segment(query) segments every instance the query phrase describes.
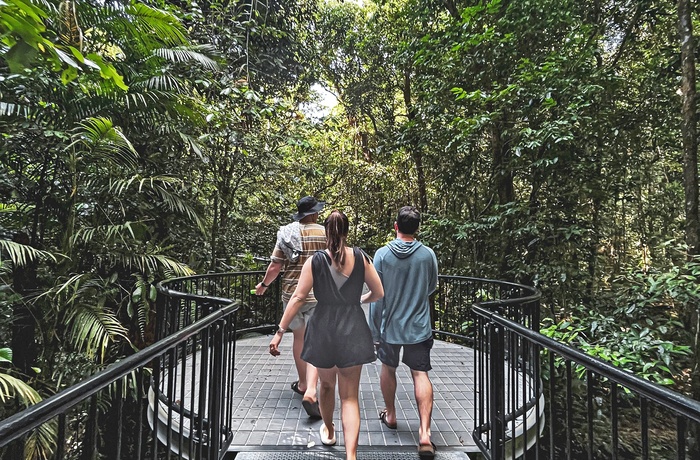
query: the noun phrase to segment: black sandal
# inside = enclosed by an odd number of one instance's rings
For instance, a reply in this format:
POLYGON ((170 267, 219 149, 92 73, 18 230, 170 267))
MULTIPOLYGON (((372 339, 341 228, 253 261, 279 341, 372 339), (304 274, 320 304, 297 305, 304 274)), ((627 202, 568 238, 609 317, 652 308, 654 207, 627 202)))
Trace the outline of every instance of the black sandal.
POLYGON ((304 392, 300 390, 299 391, 298 385, 299 387, 299 381, 296 381, 291 384, 291 389, 296 393, 303 396, 304 394, 304 392))
POLYGON ((320 411, 319 405, 318 401, 312 402, 307 400, 303 400, 302 405, 306 412, 309 418, 318 420, 322 418, 320 411))

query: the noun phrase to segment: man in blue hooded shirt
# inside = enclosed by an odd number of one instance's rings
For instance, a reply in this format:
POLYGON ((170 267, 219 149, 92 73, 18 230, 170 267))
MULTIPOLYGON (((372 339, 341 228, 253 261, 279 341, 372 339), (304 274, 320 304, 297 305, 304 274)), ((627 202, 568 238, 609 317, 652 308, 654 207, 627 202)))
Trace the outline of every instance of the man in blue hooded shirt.
POLYGON ((427 372, 431 369, 430 352, 433 345, 429 297, 436 289, 438 272, 436 256, 432 250, 415 239, 420 222, 420 213, 413 205, 400 208, 394 227, 397 238, 375 252, 374 265, 383 283, 385 297, 370 306, 370 325, 377 348, 377 355, 382 364, 380 384, 386 407, 378 416, 389 429, 397 428, 395 401, 397 383, 396 376, 400 352, 403 347, 403 361, 411 370, 420 420, 419 437, 419 454, 421 458, 434 458, 435 446, 431 441, 430 424, 433 405, 433 388, 427 372))

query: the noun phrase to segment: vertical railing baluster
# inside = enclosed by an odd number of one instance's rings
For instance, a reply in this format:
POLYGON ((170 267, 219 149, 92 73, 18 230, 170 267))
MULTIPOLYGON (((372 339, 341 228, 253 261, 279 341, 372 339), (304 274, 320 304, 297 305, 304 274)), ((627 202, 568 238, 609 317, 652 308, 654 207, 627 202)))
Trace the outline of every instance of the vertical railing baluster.
POLYGON ((677 442, 678 446, 677 451, 677 460, 686 460, 686 434, 687 422, 684 416, 678 414, 677 419, 677 442))
POLYGON ((554 353, 550 350, 548 351, 549 365, 549 388, 550 392, 549 410, 549 446, 550 460, 554 460, 555 458, 554 452, 555 444, 554 446, 555 432, 554 424, 555 416, 554 406, 555 396, 555 380, 556 374, 554 353))
POLYGON ((56 460, 63 460, 65 454, 66 432, 66 415, 64 411, 58 415, 57 437, 56 456, 56 460))
POLYGON ((116 451, 113 458, 120 460, 123 441, 123 412, 125 392, 124 379, 129 377, 123 377, 116 381, 116 395, 115 395, 117 407, 117 428, 116 451))
POLYGON ((81 457, 82 460, 96 460, 97 449, 98 423, 97 416, 98 408, 97 410, 98 397, 96 393, 90 397, 88 416, 85 428, 85 441, 81 457))
POLYGON ((206 401, 209 396, 208 391, 209 382, 208 378, 210 362, 209 361, 209 351, 211 346, 210 341, 210 329, 207 328, 202 331, 201 338, 201 359, 198 389, 199 387, 198 401, 197 424, 199 436, 199 444, 198 448, 199 456, 196 458, 204 458, 205 452, 205 445, 208 441, 208 425, 204 423, 204 419, 206 408, 206 401))
POLYGON ((587 449, 588 453, 588 459, 593 460, 593 421, 594 414, 593 405, 593 393, 594 389, 593 384, 593 372, 587 369, 586 374, 587 392, 586 396, 587 404, 587 437, 588 445, 587 449))
POLYGON ((567 417, 566 426, 567 424, 566 433, 566 454, 568 459, 572 458, 572 449, 573 427, 573 402, 572 379, 572 366, 571 361, 567 359, 566 362, 566 419, 567 417))
POLYGON ((167 371, 168 375, 166 391, 167 411, 166 430, 167 428, 166 437, 166 451, 170 452, 172 449, 172 425, 175 400, 175 382, 177 377, 176 373, 175 356, 177 347, 167 352, 167 371))
POLYGON ((649 460, 649 442, 648 419, 648 401, 646 397, 640 396, 640 413, 641 418, 640 422, 641 438, 642 460, 649 460))
POLYGON ((503 394, 505 385, 504 372, 505 363, 503 354, 504 344, 504 338, 503 329, 500 325, 490 322, 488 327, 490 331, 489 350, 491 364, 490 375, 490 384, 491 388, 490 395, 490 417, 492 438, 491 453, 491 460, 502 460, 504 456, 505 428, 504 419, 505 407, 503 394))
POLYGON ((189 420, 190 431, 188 452, 196 457, 198 442, 195 442, 195 437, 197 434, 197 430, 195 414, 196 399, 197 379, 197 374, 196 370, 197 366, 197 359, 198 355, 197 350, 197 338, 202 335, 198 334, 190 339, 192 351, 192 355, 191 364, 189 369, 190 373, 190 383, 192 390, 190 393, 190 405, 189 409, 190 415, 190 422, 189 420))
MULTIPOLYGON (((178 452, 182 455, 184 447, 185 437, 184 438, 185 422, 185 387, 187 383, 186 379, 187 371, 187 364, 188 358, 187 347, 188 341, 184 341, 180 346, 182 350, 180 364, 180 385, 179 404, 178 417, 179 421, 178 440, 177 439, 178 452)), ((193 354, 197 351, 193 350, 193 354)))
POLYGON ((212 325, 214 332, 212 378, 211 379, 213 384, 209 402, 210 428, 212 434, 210 438, 210 459, 217 459, 220 457, 221 437, 222 426, 221 419, 222 412, 221 407, 223 396, 223 340, 226 324, 226 320, 222 320, 212 325))
POLYGON ((613 460, 617 460, 618 446, 619 448, 618 431, 618 384, 615 382, 611 382, 611 423, 612 427, 611 432, 612 440, 611 438, 612 453, 611 457, 613 460))
MULTIPOLYGON (((509 382, 504 387, 504 391, 510 392, 510 407, 504 410, 504 414, 513 413, 517 410, 518 384, 516 375, 517 369, 517 362, 518 354, 516 350, 515 340, 516 336, 510 332, 506 333, 503 329, 507 339, 508 359, 510 370, 509 368, 508 376, 509 382)), ((510 423, 511 427, 511 460, 515 460, 516 447, 516 441, 515 437, 517 416, 516 418, 514 414, 510 423)), ((504 435, 504 444, 506 438, 504 435)))
POLYGON ((136 402, 139 408, 137 418, 136 452, 139 460, 143 459, 145 454, 143 446, 144 422, 143 423, 144 415, 144 406, 147 413, 148 409, 148 405, 147 390, 144 386, 143 377, 144 369, 142 367, 137 370, 136 375, 135 392, 136 402), (147 394, 143 394, 145 390, 147 394))

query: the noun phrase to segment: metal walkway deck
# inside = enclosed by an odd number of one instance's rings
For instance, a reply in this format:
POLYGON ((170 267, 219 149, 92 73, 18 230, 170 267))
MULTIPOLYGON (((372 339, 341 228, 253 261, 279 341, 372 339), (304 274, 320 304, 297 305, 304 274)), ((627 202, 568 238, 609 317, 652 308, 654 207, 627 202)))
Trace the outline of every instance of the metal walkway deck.
MULTIPOLYGON (((291 351, 291 334, 283 340, 281 347, 282 355, 275 358, 267 353, 270 336, 259 336, 238 340, 236 346, 235 390, 237 405, 232 422, 234 437, 229 451, 242 452, 277 451, 284 459, 343 458, 343 438, 339 420, 339 400, 337 400, 335 414, 338 444, 332 448, 322 446, 319 436, 320 420, 310 420, 301 406, 301 396, 289 389, 296 376, 291 351), (314 456, 287 456, 306 453, 314 456)), ((473 349, 435 340, 432 356, 433 370, 429 373, 434 389, 434 405, 431 430, 433 442, 438 446, 438 459, 467 458, 451 456, 463 452, 476 452, 477 448, 471 437, 473 426, 473 349)), ((360 391, 361 428, 359 443, 360 459, 380 458, 384 460, 417 457, 418 415, 414 398, 412 380, 408 368, 402 363, 397 372, 398 387, 397 392, 398 429, 390 430, 379 421, 378 414, 384 405, 379 385, 380 362, 364 365, 360 391)), ((237 455, 237 459, 256 459, 261 457, 237 455)))
MULTIPOLYGON (((343 450, 336 452, 243 452, 236 455, 235 460, 345 460, 345 455, 343 450)), ((403 450, 402 451, 384 452, 379 451, 369 452, 358 451, 358 460, 405 460, 414 458, 418 458, 417 454, 403 450)), ((469 460, 469 457, 464 452, 450 452, 436 451, 435 460, 469 460)))

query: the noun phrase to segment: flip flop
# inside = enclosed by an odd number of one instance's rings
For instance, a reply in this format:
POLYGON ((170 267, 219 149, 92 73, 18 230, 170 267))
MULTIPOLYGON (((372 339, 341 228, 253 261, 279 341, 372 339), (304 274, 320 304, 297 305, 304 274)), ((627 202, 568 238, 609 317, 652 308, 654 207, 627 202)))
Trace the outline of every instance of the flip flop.
POLYGON ((422 460, 433 460, 435 457, 436 445, 431 441, 430 445, 424 444, 419 445, 418 450, 419 458, 422 460))
POLYGON ((296 381, 291 384, 291 389, 298 394, 302 395, 303 397, 304 393, 304 392, 300 390, 299 391, 298 385, 299 387, 299 381, 296 381))
POLYGON ((321 415, 318 401, 312 402, 307 400, 303 400, 302 405, 308 415, 310 419, 321 419, 322 417, 321 415))
POLYGON ((384 425, 386 426, 390 429, 397 429, 397 423, 391 424, 387 421, 387 410, 385 409, 379 413, 379 418, 384 425))
POLYGON ((336 444, 335 429, 333 438, 329 438, 328 435, 328 430, 325 424, 325 423, 321 425, 320 430, 319 432, 322 444, 328 446, 332 446, 336 444))

